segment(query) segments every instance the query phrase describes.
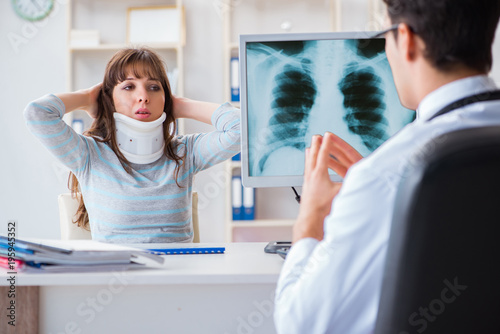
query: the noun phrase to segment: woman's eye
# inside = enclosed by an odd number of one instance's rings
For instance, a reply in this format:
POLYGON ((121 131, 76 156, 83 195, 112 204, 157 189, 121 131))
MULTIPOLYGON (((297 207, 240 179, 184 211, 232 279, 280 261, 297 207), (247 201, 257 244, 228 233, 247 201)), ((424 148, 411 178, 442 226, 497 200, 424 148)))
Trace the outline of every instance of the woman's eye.
POLYGON ((152 85, 151 87, 150 85, 150 90, 154 91, 158 91, 160 90, 160 86, 156 85, 152 85))
POLYGON ((129 90, 133 89, 133 85, 126 85, 124 86, 123 87, 124 90, 129 90))

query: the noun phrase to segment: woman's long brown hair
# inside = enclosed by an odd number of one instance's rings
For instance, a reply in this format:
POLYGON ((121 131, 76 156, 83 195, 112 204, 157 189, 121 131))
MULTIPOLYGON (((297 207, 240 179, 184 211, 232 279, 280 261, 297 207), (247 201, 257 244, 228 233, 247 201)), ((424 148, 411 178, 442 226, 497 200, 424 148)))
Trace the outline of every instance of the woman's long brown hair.
MULTIPOLYGON (((157 79, 161 82, 165 95, 164 111, 166 115, 166 119, 163 124, 165 145, 164 153, 166 157, 175 161, 176 165, 174 176, 176 183, 180 187, 177 181, 179 169, 186 155, 177 155, 177 144, 173 141, 176 131, 176 123, 173 114, 173 102, 172 95, 164 64, 159 56, 152 50, 145 48, 131 48, 118 51, 107 64, 102 87, 98 97, 98 108, 96 117, 91 126, 84 134, 99 142, 104 142, 115 152, 125 170, 130 173, 129 163, 118 148, 116 138, 116 129, 113 114, 115 110, 113 99, 113 89, 119 83, 124 81, 129 73, 133 73, 135 77, 140 78, 144 77, 157 79)), ((79 206, 73 222, 86 230, 90 230, 88 213, 86 209, 76 176, 70 172, 68 182, 68 187, 71 191, 73 197, 79 201, 79 206)))

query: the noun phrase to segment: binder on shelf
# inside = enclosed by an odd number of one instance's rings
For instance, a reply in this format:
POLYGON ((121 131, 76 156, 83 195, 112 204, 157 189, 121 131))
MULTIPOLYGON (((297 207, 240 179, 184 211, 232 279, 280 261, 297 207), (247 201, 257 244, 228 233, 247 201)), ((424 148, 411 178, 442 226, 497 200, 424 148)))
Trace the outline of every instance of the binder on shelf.
POLYGON ((243 205, 242 188, 241 176, 235 174, 232 178, 232 185, 231 189, 232 193, 231 192, 232 204, 232 219, 235 220, 243 220, 243 205))
POLYGON ((232 57, 230 63, 230 80, 231 98, 231 102, 239 102, 240 100, 239 74, 239 61, 238 57, 232 57))
POLYGON ((254 220, 255 218, 255 192, 254 188, 251 188, 243 187, 243 219, 246 220, 254 220))
POLYGON ((240 153, 236 154, 236 155, 232 157, 232 161, 240 161, 241 159, 241 153, 240 153))

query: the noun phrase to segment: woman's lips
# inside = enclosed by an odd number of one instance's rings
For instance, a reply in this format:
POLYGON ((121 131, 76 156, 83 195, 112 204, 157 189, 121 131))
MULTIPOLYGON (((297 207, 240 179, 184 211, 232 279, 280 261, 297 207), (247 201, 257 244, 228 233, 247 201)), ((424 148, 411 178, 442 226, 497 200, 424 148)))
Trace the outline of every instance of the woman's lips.
POLYGON ((142 109, 138 109, 135 114, 138 119, 146 119, 151 116, 151 114, 148 109, 144 109, 140 108, 142 109))

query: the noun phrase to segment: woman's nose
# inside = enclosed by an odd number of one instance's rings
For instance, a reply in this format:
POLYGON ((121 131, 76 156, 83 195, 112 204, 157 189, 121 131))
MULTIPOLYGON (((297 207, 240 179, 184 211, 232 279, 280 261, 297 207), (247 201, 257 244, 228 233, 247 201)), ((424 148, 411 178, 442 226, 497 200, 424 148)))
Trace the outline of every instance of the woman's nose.
POLYGON ((137 99, 138 97, 139 102, 142 102, 149 103, 149 98, 148 94, 146 90, 140 90, 139 89, 137 99))

